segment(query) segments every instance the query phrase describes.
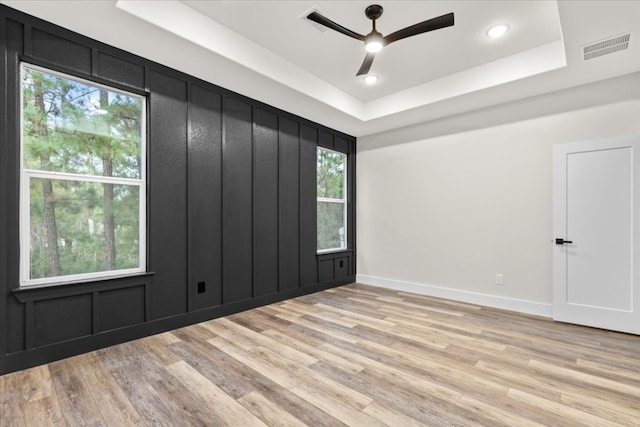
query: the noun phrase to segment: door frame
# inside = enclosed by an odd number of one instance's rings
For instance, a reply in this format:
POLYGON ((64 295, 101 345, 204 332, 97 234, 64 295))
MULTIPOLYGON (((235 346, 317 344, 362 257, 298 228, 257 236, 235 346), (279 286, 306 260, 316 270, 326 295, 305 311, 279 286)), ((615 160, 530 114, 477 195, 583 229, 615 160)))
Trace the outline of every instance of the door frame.
POLYGON ((640 334, 640 254, 638 250, 640 246, 640 171, 640 135, 623 136, 553 145, 553 210, 552 214, 553 228, 552 242, 553 280, 553 320, 636 334, 640 334), (601 317, 592 315, 597 308, 578 305, 567 304, 567 275, 566 246, 556 244, 555 238, 570 239, 566 234, 567 220, 567 186, 566 182, 567 164, 567 154, 574 153, 623 148, 629 146, 632 150, 632 241, 631 245, 632 265, 632 292, 631 311, 611 310, 611 314, 619 321, 612 321, 606 316, 601 317), (624 319, 628 319, 622 326, 618 324, 624 319), (564 185, 559 185, 559 179, 564 180, 564 185))

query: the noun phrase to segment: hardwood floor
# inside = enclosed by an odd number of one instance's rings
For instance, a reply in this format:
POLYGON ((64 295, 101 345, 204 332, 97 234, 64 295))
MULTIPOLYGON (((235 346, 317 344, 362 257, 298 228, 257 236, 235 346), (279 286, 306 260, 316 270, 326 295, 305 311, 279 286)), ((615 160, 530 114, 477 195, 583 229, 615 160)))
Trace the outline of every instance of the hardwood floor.
POLYGON ((92 425, 239 426, 379 426, 457 425, 510 426, 636 426, 640 425, 640 337, 554 322, 548 319, 355 284, 229 316, 0 377, 0 426, 92 425))

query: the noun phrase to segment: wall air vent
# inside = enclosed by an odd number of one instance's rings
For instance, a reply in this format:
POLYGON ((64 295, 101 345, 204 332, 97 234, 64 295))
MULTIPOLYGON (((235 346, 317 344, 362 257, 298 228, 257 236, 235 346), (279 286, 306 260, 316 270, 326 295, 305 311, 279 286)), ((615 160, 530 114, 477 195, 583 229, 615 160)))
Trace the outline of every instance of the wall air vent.
POLYGON ((328 18, 328 15, 317 7, 316 5, 309 9, 297 17, 304 21, 312 26, 317 30, 322 33, 328 30, 328 28, 315 22, 308 19, 307 18, 308 15, 314 12, 316 12, 328 18))
POLYGON ((585 61, 599 57, 628 49, 631 38, 631 33, 627 33, 622 35, 617 36, 590 44, 582 47, 583 58, 585 61))

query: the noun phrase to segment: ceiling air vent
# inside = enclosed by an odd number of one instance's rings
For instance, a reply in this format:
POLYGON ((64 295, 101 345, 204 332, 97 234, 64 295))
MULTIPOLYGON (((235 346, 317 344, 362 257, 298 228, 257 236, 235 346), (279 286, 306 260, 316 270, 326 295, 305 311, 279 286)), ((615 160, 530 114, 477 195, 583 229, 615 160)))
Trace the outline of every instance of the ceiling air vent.
POLYGON ((630 41, 631 33, 625 33, 627 34, 620 35, 584 46, 582 48, 583 57, 585 61, 595 58, 621 51, 628 49, 630 41))
POLYGON ((309 9, 302 14, 298 16, 298 19, 301 19, 306 22, 312 26, 317 30, 322 33, 323 33, 328 30, 328 28, 320 24, 315 22, 308 19, 307 18, 308 15, 314 12, 316 12, 324 16, 327 16, 327 14, 319 9, 317 6, 313 6, 313 7, 309 9))

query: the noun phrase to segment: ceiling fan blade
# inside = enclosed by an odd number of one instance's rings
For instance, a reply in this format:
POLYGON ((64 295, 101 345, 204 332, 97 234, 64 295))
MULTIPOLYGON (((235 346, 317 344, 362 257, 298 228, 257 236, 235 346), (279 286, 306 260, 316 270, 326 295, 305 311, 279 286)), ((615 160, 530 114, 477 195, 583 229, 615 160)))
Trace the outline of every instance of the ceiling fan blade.
POLYGON ((323 16, 316 12, 313 12, 307 16, 307 20, 308 19, 324 26, 330 29, 332 29, 343 34, 361 41, 365 40, 365 36, 357 33, 346 28, 323 16))
POLYGON ((375 53, 367 53, 367 54, 359 70, 356 75, 357 76, 364 75, 368 74, 375 56, 375 53))
POLYGON ((384 37, 385 44, 389 44, 402 39, 423 33, 455 25, 454 24, 454 13, 449 13, 444 15, 421 22, 397 31, 384 37))

